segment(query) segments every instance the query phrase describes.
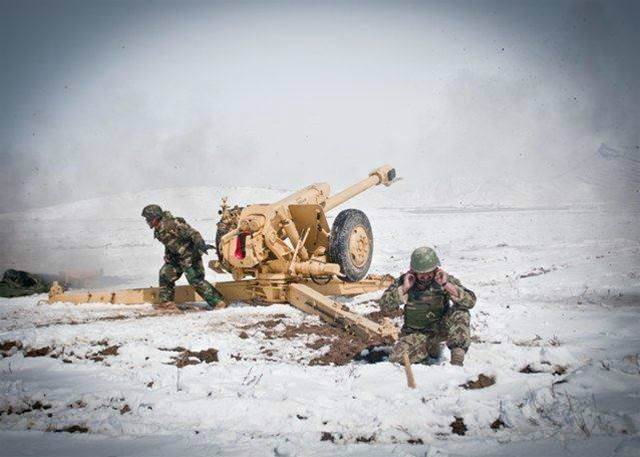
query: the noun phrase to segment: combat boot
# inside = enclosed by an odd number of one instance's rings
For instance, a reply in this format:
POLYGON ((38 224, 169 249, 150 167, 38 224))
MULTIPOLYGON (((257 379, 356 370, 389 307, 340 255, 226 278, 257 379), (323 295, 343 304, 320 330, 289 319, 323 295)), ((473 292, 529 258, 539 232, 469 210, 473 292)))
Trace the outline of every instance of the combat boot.
POLYGON ((442 345, 439 343, 434 343, 427 345, 427 349, 429 356, 433 359, 440 359, 440 358, 442 354, 442 345))
POLYGON ((153 309, 164 312, 179 312, 181 311, 173 301, 164 301, 166 302, 156 303, 158 304, 153 304, 153 309))
POLYGON ((462 348, 452 348, 451 351, 451 359, 450 361, 451 365, 462 366, 464 361, 466 351, 462 348))

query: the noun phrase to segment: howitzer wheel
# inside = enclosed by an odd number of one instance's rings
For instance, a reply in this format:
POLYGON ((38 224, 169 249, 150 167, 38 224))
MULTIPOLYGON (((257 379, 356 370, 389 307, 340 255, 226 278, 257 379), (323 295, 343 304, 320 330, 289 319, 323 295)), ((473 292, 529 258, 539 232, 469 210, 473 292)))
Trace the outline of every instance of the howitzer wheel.
POLYGON ((347 209, 340 212, 333 223, 330 239, 328 253, 328 260, 339 265, 346 281, 351 282, 359 281, 365 277, 371 264, 373 249, 373 237, 370 223, 364 212, 356 209, 347 209))

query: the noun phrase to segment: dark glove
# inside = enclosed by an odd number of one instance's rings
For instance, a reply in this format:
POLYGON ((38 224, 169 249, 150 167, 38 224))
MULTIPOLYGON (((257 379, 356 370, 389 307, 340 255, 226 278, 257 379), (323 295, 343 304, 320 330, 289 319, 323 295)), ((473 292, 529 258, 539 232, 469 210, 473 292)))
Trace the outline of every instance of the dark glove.
POLYGON ((211 249, 215 248, 215 246, 208 244, 207 244, 203 241, 196 245, 197 250, 202 253, 206 254, 209 249, 211 249))

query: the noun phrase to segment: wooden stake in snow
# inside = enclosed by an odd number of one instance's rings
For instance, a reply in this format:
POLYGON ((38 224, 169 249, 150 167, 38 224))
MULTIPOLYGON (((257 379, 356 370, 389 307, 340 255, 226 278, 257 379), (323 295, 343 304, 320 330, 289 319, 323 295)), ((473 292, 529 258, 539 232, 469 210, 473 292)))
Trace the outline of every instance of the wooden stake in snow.
POLYGON ((416 386, 414 377, 409 359, 408 354, 405 352, 403 355, 403 364, 404 366, 407 379, 408 387, 413 389, 417 387, 416 386))

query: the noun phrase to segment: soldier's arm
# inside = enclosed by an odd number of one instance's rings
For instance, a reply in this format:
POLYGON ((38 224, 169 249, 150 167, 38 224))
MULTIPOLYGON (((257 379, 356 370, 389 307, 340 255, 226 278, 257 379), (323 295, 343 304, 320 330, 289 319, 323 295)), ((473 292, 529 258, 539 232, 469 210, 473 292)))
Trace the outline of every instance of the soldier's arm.
POLYGON ((449 275, 447 280, 448 284, 445 288, 450 287, 454 289, 455 293, 451 293, 449 294, 452 301, 460 308, 469 309, 473 308, 476 302, 476 296, 474 292, 467 288, 463 286, 461 282, 456 278, 450 275, 449 275))
POLYGON ((177 221, 177 227, 178 235, 181 240, 187 241, 191 241, 195 247, 204 243, 204 241, 200 233, 196 229, 192 228, 189 224, 185 222, 177 221))
POLYGON ((403 275, 401 277, 395 280, 393 284, 388 287, 384 292, 381 297, 378 301, 381 311, 386 312, 392 311, 398 309, 401 305, 406 303, 406 299, 407 295, 402 293, 403 275))
POLYGON ((205 243, 198 231, 194 229, 188 224, 182 220, 176 219, 176 229, 175 250, 179 256, 180 262, 184 267, 188 267, 192 264, 194 253, 199 252, 198 247, 205 243))

